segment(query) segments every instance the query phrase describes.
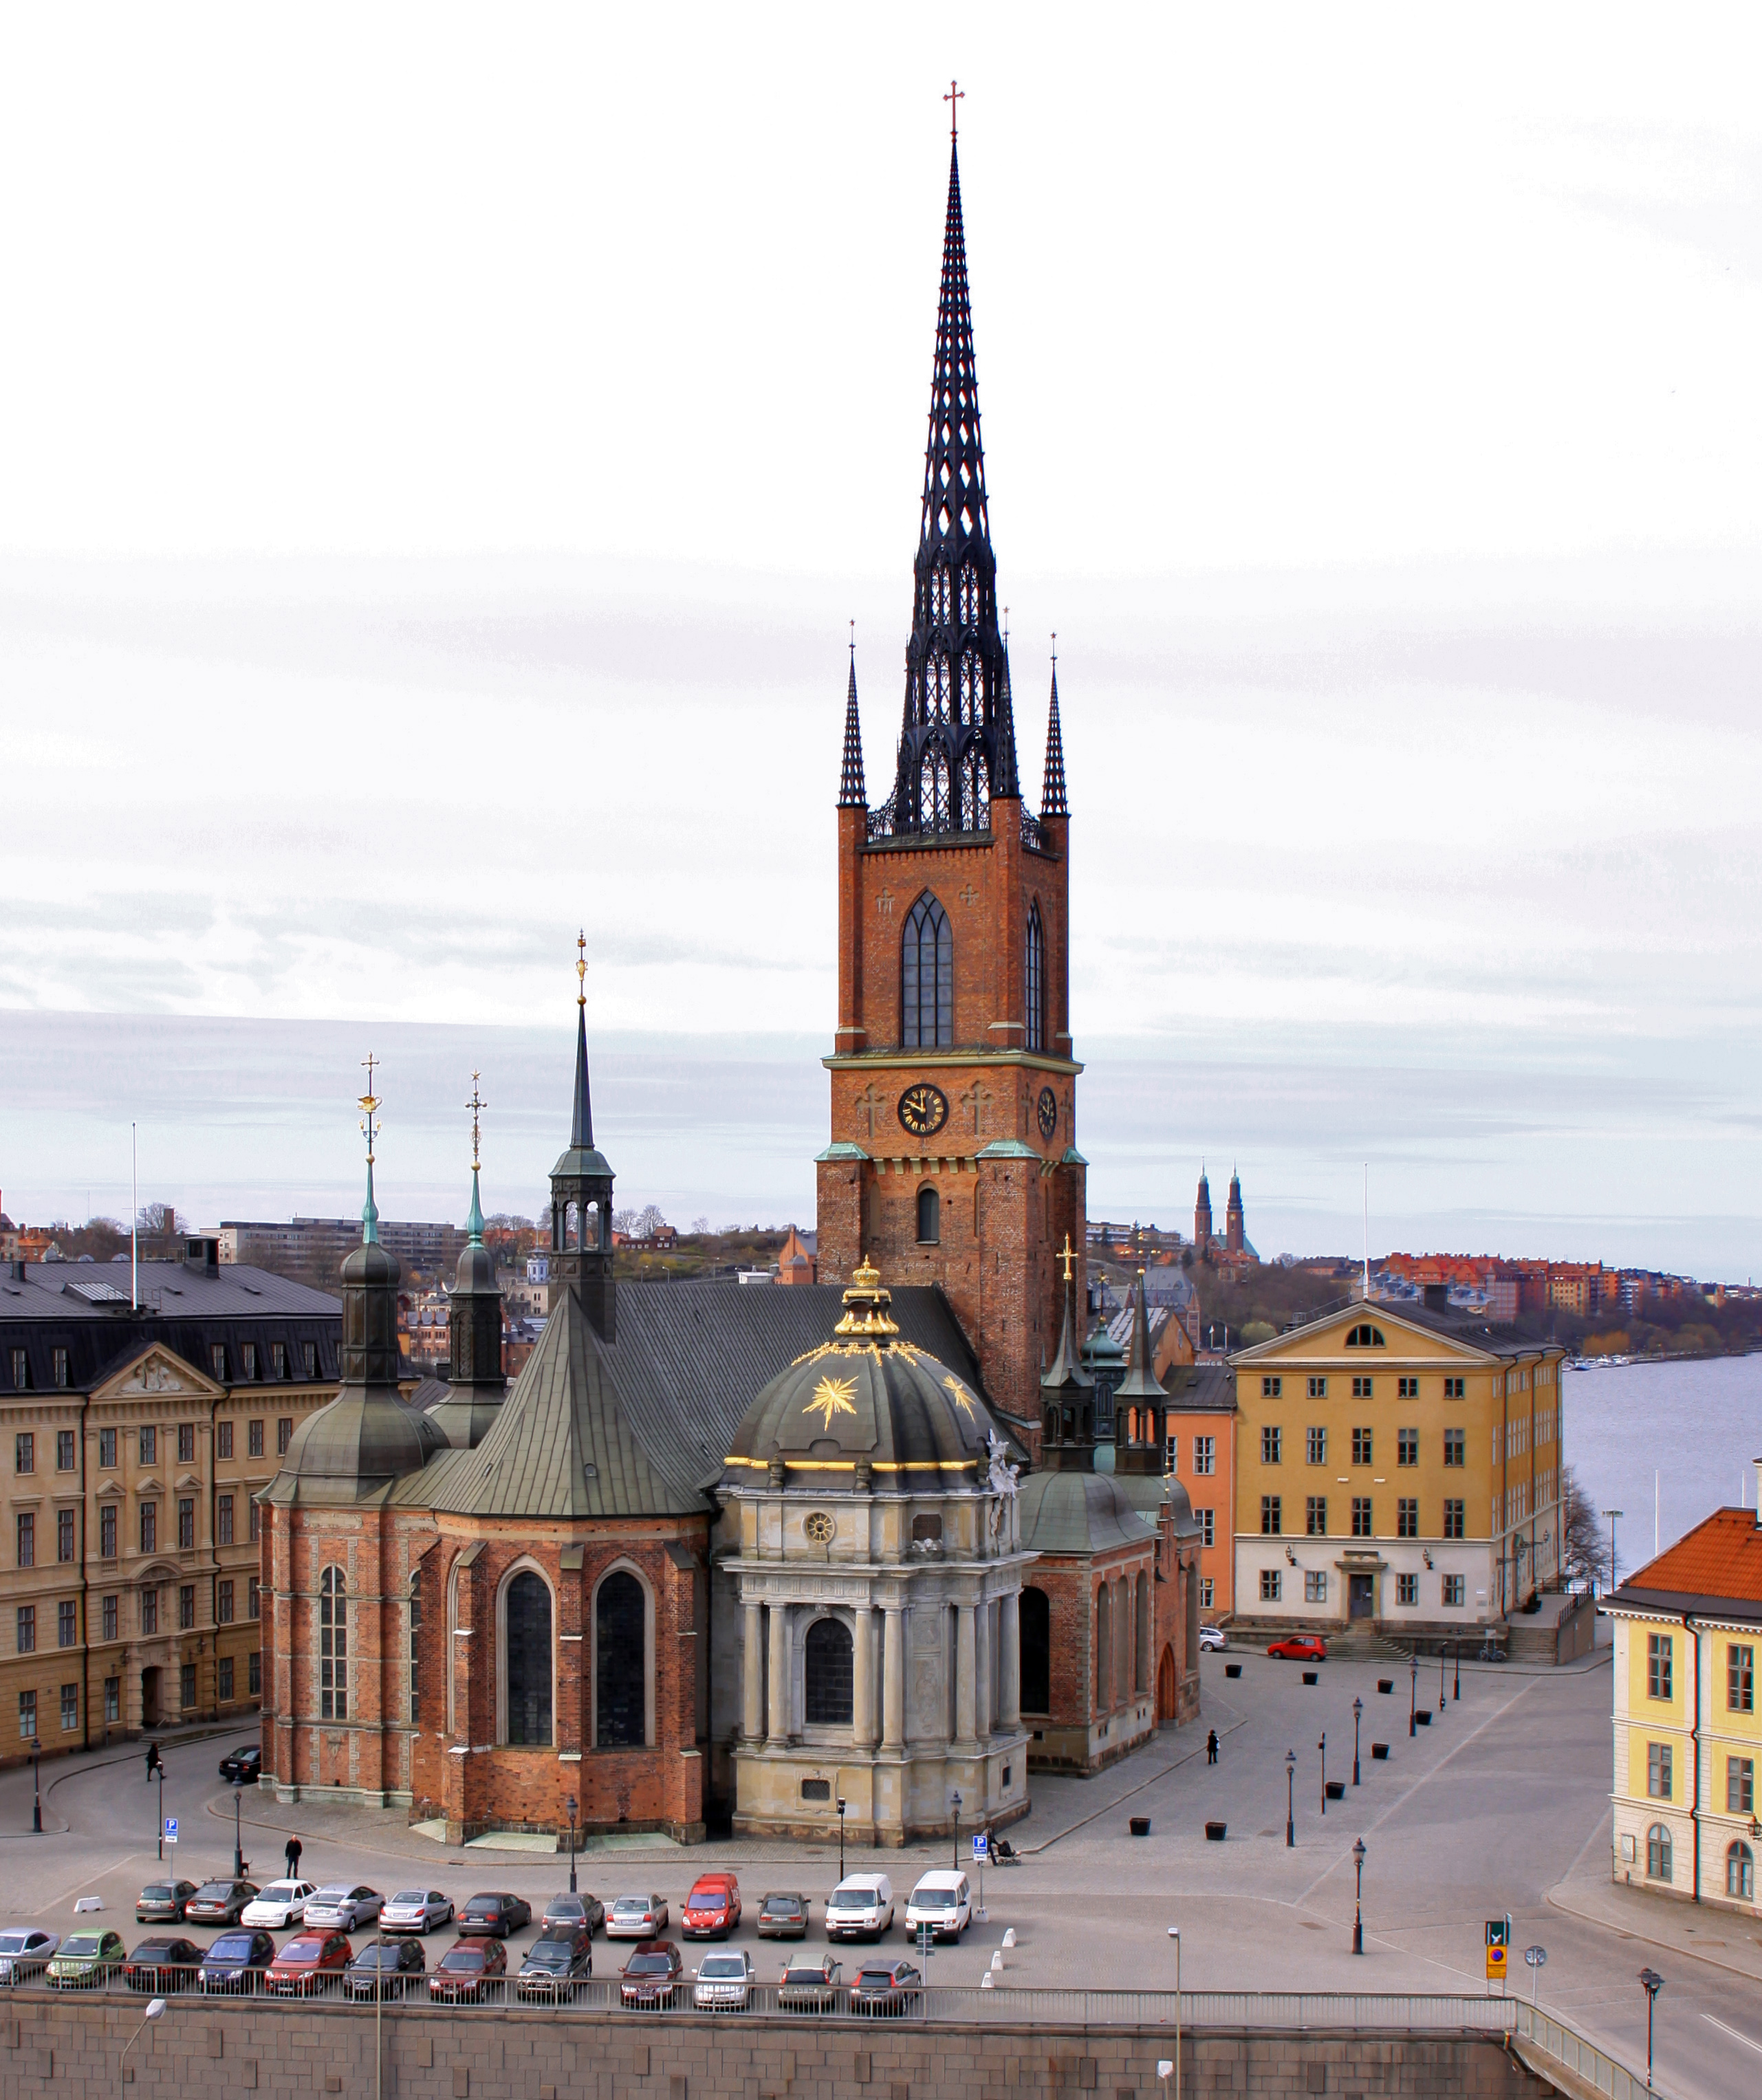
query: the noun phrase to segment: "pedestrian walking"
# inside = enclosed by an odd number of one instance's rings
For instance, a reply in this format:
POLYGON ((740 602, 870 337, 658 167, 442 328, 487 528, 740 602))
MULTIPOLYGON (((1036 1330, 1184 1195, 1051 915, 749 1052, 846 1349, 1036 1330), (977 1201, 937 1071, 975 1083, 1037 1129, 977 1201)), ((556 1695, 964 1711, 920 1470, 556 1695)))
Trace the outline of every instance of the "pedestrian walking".
POLYGON ((1219 1740, 1217 1732, 1214 1727, 1208 1732, 1206 1746, 1208 1765, 1215 1766, 1218 1760, 1219 1740))
POLYGON ((302 1851, 302 1843, 297 1836, 290 1833, 285 1847, 285 1852, 288 1880, 298 1879, 298 1868, 302 1851))
POLYGON ((157 1741, 150 1741, 145 1754, 145 1779, 150 1784, 156 1772, 162 1773, 164 1769, 159 1746, 157 1741))

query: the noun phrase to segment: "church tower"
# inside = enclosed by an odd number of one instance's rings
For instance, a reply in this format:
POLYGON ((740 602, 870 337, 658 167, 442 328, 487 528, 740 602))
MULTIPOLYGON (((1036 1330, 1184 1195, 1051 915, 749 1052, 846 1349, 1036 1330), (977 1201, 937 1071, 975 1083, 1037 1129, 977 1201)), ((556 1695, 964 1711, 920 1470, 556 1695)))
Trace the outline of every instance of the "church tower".
POLYGON ((1196 1192, 1193 1242, 1195 1255, 1202 1260, 1208 1259, 1212 1240, 1212 1215, 1208 1176, 1203 1167, 1196 1192))
POLYGON ((847 691, 838 816, 839 1012, 831 1072, 831 1142, 819 1158, 818 1251, 823 1282, 846 1282, 868 1254, 897 1282, 940 1285, 979 1356, 990 1394, 1031 1444, 1039 1438, 1040 1371, 1058 1349, 1062 1302, 1057 1252, 1068 1242, 1080 1270, 1084 1240, 1085 1163, 1075 1146, 1075 1078, 1068 997, 1069 821, 1054 660, 1040 815, 1023 807, 986 490, 957 152, 952 148, 935 359, 903 714, 892 787, 877 808, 867 806, 854 651, 847 691))
POLYGON ((1230 1184, 1225 1218, 1225 1250, 1230 1255, 1237 1256, 1243 1254, 1245 1245, 1245 1218, 1239 1176, 1234 1168, 1230 1184))
POLYGON ((616 1339, 616 1302, 612 1220, 613 1171, 594 1142, 585 1018, 585 934, 578 938, 578 1029, 570 1145, 552 1167, 550 1268, 554 1291, 560 1286, 576 1294, 597 1334, 607 1343, 616 1339))

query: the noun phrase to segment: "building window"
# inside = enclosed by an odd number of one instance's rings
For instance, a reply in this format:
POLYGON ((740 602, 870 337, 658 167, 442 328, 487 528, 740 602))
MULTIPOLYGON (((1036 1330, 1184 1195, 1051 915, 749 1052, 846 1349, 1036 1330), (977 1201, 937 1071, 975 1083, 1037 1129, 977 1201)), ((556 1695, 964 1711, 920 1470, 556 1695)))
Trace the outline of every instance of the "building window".
POLYGON ((810 1625, 804 1642, 804 1717, 807 1724, 842 1727, 851 1724, 853 1715, 853 1643, 849 1629, 837 1618, 821 1617, 810 1625))
POLYGON ((219 1657, 218 1665, 218 1697, 223 1702, 230 1702, 234 1697, 234 1659, 229 1656, 219 1657))
POLYGON ((916 1233, 919 1244, 934 1245, 939 1243, 939 1195, 934 1189, 926 1185, 919 1190, 916 1200, 916 1233))
POLYGON ((1215 1471, 1215 1439, 1209 1436, 1194 1437, 1192 1448, 1193 1458, 1192 1469, 1195 1476, 1212 1476, 1215 1471))
POLYGON ((255 1381, 258 1377, 258 1361, 256 1344, 246 1341, 241 1345, 242 1377, 245 1381, 255 1381))
POLYGON ((218 1421, 215 1426, 215 1455, 217 1459, 231 1459, 233 1455, 233 1423, 229 1420, 218 1421))
POLYGON ((37 1733, 37 1701, 34 1690, 20 1692, 19 1697, 19 1722, 20 1736, 27 1740, 33 1740, 37 1733))
POLYGON ((1215 1545, 1215 1508, 1208 1507, 1194 1511, 1199 1523, 1202 1547, 1210 1547, 1215 1545))
POLYGON ((252 1575, 247 1578, 247 1617, 254 1621, 260 1617, 260 1581, 258 1576, 252 1575))
POLYGON ((36 1645, 36 1614, 34 1604, 25 1604, 15 1608, 15 1652, 20 1655, 34 1652, 36 1645))
POLYGON ((1463 1539, 1465 1536, 1465 1500, 1461 1498, 1446 1498, 1443 1504, 1443 1519, 1442 1535, 1445 1539, 1463 1539))
POLYGON ((1373 1432, 1370 1427, 1354 1427, 1352 1433, 1352 1462, 1354 1466, 1368 1466, 1373 1462, 1373 1432))
POLYGON ((1420 1435, 1417 1428, 1402 1428, 1398 1431, 1398 1467, 1418 1467, 1420 1454, 1420 1435))
POLYGON ((1044 1048, 1044 949, 1043 924, 1037 900, 1031 903, 1027 924, 1026 948, 1027 1048, 1038 1052, 1044 1048))
POLYGON ((1260 1572, 1259 1592, 1261 1600, 1264 1602, 1276 1602, 1280 1600, 1282 1586, 1282 1571, 1276 1568, 1264 1568, 1260 1572))
POLYGON ((1754 1857, 1750 1846, 1742 1841, 1735 1841, 1728 1848, 1726 1857, 1726 1892, 1728 1897, 1752 1902, 1755 1895, 1754 1857))
POLYGON ((272 1376, 276 1382, 285 1382, 288 1376, 288 1361, 286 1345, 280 1341, 271 1343, 271 1357, 272 1376))
POLYGON ((76 1462, 76 1442, 74 1432, 71 1430, 58 1431, 56 1442, 57 1454, 56 1463, 58 1471, 68 1471, 74 1470, 76 1462))
POLYGON ((31 1432, 20 1432, 15 1436, 15 1471, 21 1476, 34 1473, 34 1435, 31 1432))
POLYGON ((1465 1378, 1460 1376, 1446 1377, 1443 1382, 1443 1396, 1446 1400, 1465 1398, 1465 1378))
POLYGON ((216 1586, 216 1623, 223 1625, 232 1622, 235 1614, 235 1585, 233 1578, 219 1578, 216 1586))
POLYGON ((1309 1536, 1325 1536, 1327 1533, 1327 1500, 1325 1497, 1309 1496, 1305 1502, 1305 1533, 1309 1536))
POLYGON ((1325 1427, 1310 1426, 1305 1432, 1305 1449, 1306 1462, 1312 1465, 1325 1465, 1327 1462, 1327 1431, 1325 1427))
POLYGON ((113 1560, 117 1556, 117 1506, 107 1504, 99 1507, 100 1555, 101 1559, 113 1560))
POLYGON ((60 1714, 61 1727, 64 1732, 76 1732, 79 1727, 79 1688, 77 1683, 67 1683, 60 1686, 60 1714))
POLYGON ((1460 1574, 1446 1574, 1442 1578, 1442 1602, 1445 1606, 1460 1607, 1465 1604, 1465 1577, 1460 1574))
POLYGON ((139 1612, 140 1630, 143 1635, 157 1635, 159 1612, 159 1594, 157 1587, 147 1587, 139 1592, 139 1612))
POLYGON ((157 1502, 148 1501, 142 1503, 139 1508, 139 1550, 144 1555, 157 1551, 157 1502))
POLYGON ((1373 1396, 1373 1381, 1371 1378, 1354 1376, 1352 1382, 1352 1397, 1367 1399, 1373 1396))
POLYGON ((1754 1646, 1731 1644, 1728 1648, 1728 1710, 1747 1713, 1754 1711, 1754 1646))
POLYGON ((1374 1533, 1372 1498, 1366 1496, 1352 1497, 1351 1516, 1351 1531, 1354 1537, 1372 1537, 1374 1533))
POLYGON ((1021 1590, 1019 1608, 1020 1670, 1021 1701, 1023 1710, 1033 1714, 1049 1714, 1050 1705, 1050 1599, 1046 1591, 1029 1585, 1021 1590))
POLYGON ((1312 1399, 1327 1397, 1327 1381, 1326 1376, 1310 1376, 1307 1381, 1308 1396, 1312 1399))
POLYGON ((1261 1497, 1261 1529, 1263 1535, 1279 1535, 1282 1532, 1282 1501, 1279 1496, 1270 1495, 1261 1497))
POLYGON ((247 1542, 254 1546, 259 1543, 260 1511, 254 1498, 248 1498, 247 1502, 247 1542))
POLYGON ((1671 1635, 1653 1633, 1648 1635, 1648 1696, 1654 1700, 1670 1701, 1673 1696, 1673 1639, 1671 1635))
POLYGON ((952 1044, 952 941, 947 917, 936 898, 926 891, 912 908, 904 929, 902 954, 902 1037, 903 1046, 911 1049, 947 1047, 952 1044))
POLYGON ((1380 1330, 1372 1325, 1361 1324, 1352 1328, 1346 1335, 1345 1346, 1349 1348, 1381 1348, 1386 1346, 1384 1336, 1380 1330))
POLYGON ((1417 1606, 1419 1600, 1419 1578, 1416 1573, 1397 1573, 1397 1604, 1400 1606, 1417 1606))
POLYGON ((194 1550, 195 1543, 195 1506, 193 1498, 186 1498, 178 1500, 178 1535, 179 1549, 183 1551, 194 1550))
POLYGON ((1397 1536, 1402 1538, 1416 1538, 1419 1535, 1419 1502, 1416 1498, 1401 1497, 1398 1498, 1398 1519, 1397 1536))
POLYGON ((120 1723, 120 1677, 111 1676, 104 1679, 104 1718, 107 1726, 120 1723))
POLYGON ((33 1514, 26 1512, 17 1515, 15 1528, 16 1538, 16 1564, 20 1569, 35 1565, 35 1522, 33 1514))
POLYGON ((1729 1813, 1749 1815, 1753 1813, 1755 1803, 1754 1775, 1754 1759, 1746 1757, 1727 1757, 1727 1802, 1729 1813))
POLYGON ((179 1423, 177 1432, 179 1462, 187 1464, 193 1463, 196 1457, 196 1428, 194 1423, 179 1423))
POLYGON ((552 1604, 550 1590, 539 1574, 528 1568, 516 1574, 508 1586, 504 1601, 506 1638, 506 1740, 512 1745, 547 1746, 552 1740, 553 1679, 552 1604))
POLYGON ((196 1623, 196 1589, 194 1585, 179 1585, 179 1625, 180 1630, 193 1630, 196 1623))
POLYGON ((138 1434, 138 1448, 139 1462, 143 1466, 151 1466, 157 1463, 157 1427, 152 1424, 140 1427, 138 1434))
POLYGON ((179 1676, 180 1707, 185 1710, 193 1710, 197 1704, 197 1670, 194 1663, 186 1663, 180 1667, 179 1676))
POLYGON ((21 1391, 29 1389, 29 1370, 28 1352, 25 1349, 15 1348, 11 1352, 11 1380, 14 1389, 21 1391))
POLYGON ((600 1748, 642 1747, 647 1741, 647 1641, 645 1599, 642 1584, 627 1570, 616 1570, 599 1586, 594 1604, 596 1744, 600 1748))
POLYGON ((99 1434, 99 1464, 101 1469, 113 1470, 117 1462, 117 1432, 114 1427, 100 1428, 99 1434))
POLYGON ((51 1352, 53 1383, 58 1388, 67 1388, 70 1383, 70 1364, 68 1350, 64 1348, 55 1348, 51 1352))
POLYGON ((408 1645, 409 1721, 413 1725, 419 1722, 420 1714, 418 1666, 419 1642, 422 1612, 421 1571, 417 1568, 411 1575, 408 1610, 408 1645))
POLYGON ((76 1558, 75 1533, 75 1512, 71 1510, 64 1510, 57 1512, 57 1559, 60 1563, 70 1564, 76 1558))
POLYGON ((345 1577, 342 1568, 332 1565, 323 1571, 320 1585, 320 1719, 344 1719, 347 1718, 347 1631, 345 1577))
POLYGON ((1649 1878, 1669 1882, 1671 1879, 1671 1843, 1668 1828, 1660 1824, 1654 1824, 1648 1830, 1646 1838, 1646 1872, 1649 1878))
POLYGON ((1447 1467, 1461 1467, 1466 1465, 1466 1432, 1460 1428, 1450 1428, 1444 1431, 1443 1463, 1447 1467))
POLYGON ((260 1697, 262 1690, 261 1652, 257 1650, 250 1652, 248 1658, 248 1693, 252 1697, 260 1697))
POLYGON ((280 1418, 277 1423, 277 1455, 285 1455, 291 1442, 294 1425, 292 1418, 280 1418))
POLYGON ((1262 1376, 1262 1397, 1282 1397, 1282 1378, 1278 1376, 1262 1376))
POLYGON ((217 1343, 210 1345, 210 1359, 212 1376, 218 1381, 223 1383, 227 1380, 227 1358, 225 1344, 217 1343))
POLYGON ((1305 1600, 1306 1604, 1326 1604, 1327 1592, 1327 1576, 1326 1571, 1305 1571, 1305 1600))
POLYGON ((234 1542, 234 1496, 227 1493, 217 1497, 217 1545, 229 1546, 234 1542))
POLYGON ((74 1647, 78 1643, 77 1612, 77 1600, 62 1600, 58 1606, 58 1645, 64 1648, 74 1647))
POLYGON ((118 1637, 118 1599, 115 1595, 107 1595, 101 1599, 101 1639, 106 1642, 114 1642, 118 1637))
POLYGON ((1282 1430, 1277 1426, 1262 1427, 1261 1436, 1261 1458, 1263 1464, 1277 1464, 1281 1462, 1282 1446, 1282 1430))
POLYGON ((1653 1742, 1648 1745, 1647 1784, 1649 1797, 1665 1800, 1672 1798, 1673 1747, 1671 1744, 1653 1742))
POLYGON ((1171 1433, 1166 1437, 1164 1445, 1165 1471, 1172 1476, 1178 1472, 1178 1436, 1171 1433))
POLYGON ((302 1344, 304 1376, 308 1380, 316 1380, 319 1374, 317 1344, 314 1342, 308 1341, 302 1344))
POLYGON ((259 1458, 264 1455, 264 1423, 262 1418, 249 1420, 247 1425, 247 1449, 249 1457, 259 1458))
POLYGON ((1419 1380, 1417 1377, 1402 1377, 1398 1379, 1398 1398, 1419 1399, 1419 1380))
POLYGON ((1215 1582, 1213 1578, 1202 1576, 1199 1585, 1201 1608, 1209 1609, 1214 1608, 1215 1582))

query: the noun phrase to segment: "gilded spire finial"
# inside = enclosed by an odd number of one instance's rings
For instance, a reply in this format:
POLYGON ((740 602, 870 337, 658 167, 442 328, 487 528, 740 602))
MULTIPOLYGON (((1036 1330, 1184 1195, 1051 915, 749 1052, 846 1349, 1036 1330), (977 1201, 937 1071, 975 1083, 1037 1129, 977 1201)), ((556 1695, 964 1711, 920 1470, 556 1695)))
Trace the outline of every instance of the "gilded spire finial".
POLYGON ((578 978, 578 1005, 585 1008, 585 980, 588 971, 585 954, 585 928, 578 935, 578 958, 576 965, 578 978))
POLYGON ((470 1205, 466 1221, 468 1242, 478 1247, 483 1244, 484 1221, 481 1209, 479 1184, 479 1120, 481 1110, 488 1105, 480 1098, 479 1071, 473 1069, 473 1095, 466 1105, 472 1111, 472 1188, 470 1205))
POLYGON ((950 92, 941 99, 951 104, 951 135, 952 143, 957 140, 958 101, 965 98, 965 92, 958 89, 957 82, 952 79, 950 92))
POLYGON ((361 1062, 368 1074, 368 1088, 357 1101, 364 1116, 360 1127, 366 1138, 367 1192, 362 1214, 364 1243, 377 1243, 378 1216, 373 1188, 374 1149, 378 1127, 377 1116, 381 1098, 373 1092, 373 1075, 378 1060, 371 1052, 361 1062))
POLYGON ((1071 1243, 1068 1231, 1065 1236, 1063 1245, 1057 1257, 1062 1264, 1063 1279, 1068 1285, 1072 1280, 1076 1257, 1071 1243))
POLYGON ((481 1100, 479 1084, 480 1072, 475 1068, 472 1074, 474 1094, 466 1105, 472 1111, 472 1165, 475 1174, 479 1167, 479 1120, 481 1110, 489 1105, 481 1100))

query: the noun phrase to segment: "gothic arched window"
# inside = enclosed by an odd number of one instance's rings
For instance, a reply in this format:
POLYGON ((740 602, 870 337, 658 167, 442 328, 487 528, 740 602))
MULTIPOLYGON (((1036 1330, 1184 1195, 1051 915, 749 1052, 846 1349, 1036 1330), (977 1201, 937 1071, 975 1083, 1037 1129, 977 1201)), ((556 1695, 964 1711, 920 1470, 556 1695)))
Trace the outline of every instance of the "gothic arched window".
POLYGON ((1043 1051, 1045 1046, 1044 1011, 1044 948, 1043 925, 1037 900, 1031 904, 1026 933, 1026 1048, 1031 1051, 1043 1051))
POLYGON ((408 1693, 410 1723, 414 1725, 419 1722, 418 1647, 422 1619, 421 1572, 419 1568, 412 1572, 409 1589, 408 1619, 408 1693))
POLYGON ((947 750, 938 740, 925 751, 921 765, 919 826, 923 832, 944 832, 951 829, 951 783, 947 750))
POLYGON ((850 1630, 837 1618, 825 1617, 815 1621, 808 1629, 804 1643, 804 1715, 807 1724, 844 1727, 852 1723, 854 1693, 853 1643, 850 1630))
POLYGON ((347 1718, 347 1631, 345 1573, 340 1567, 330 1566, 323 1570, 320 1583, 320 1718, 341 1720, 347 1718))
POLYGON ((1096 1608, 1096 1702, 1097 1712, 1106 1712, 1113 1705, 1111 1669, 1114 1635, 1111 1585, 1103 1582, 1097 1590, 1096 1608))
POLYGON ((539 1575, 529 1568, 517 1574, 509 1584, 505 1599, 505 1665, 506 1700, 506 1741, 528 1746, 549 1745, 552 1739, 553 1655, 551 1599, 549 1588, 539 1575))
POLYGON ((939 1195, 933 1187, 926 1186, 920 1189, 916 1201, 917 1240, 920 1244, 936 1245, 939 1243, 939 1195))
POLYGON ((977 741, 970 746, 960 765, 960 828, 978 831, 990 828, 990 790, 988 767, 983 747, 977 741))
POLYGON ((642 1747, 647 1740, 647 1647, 645 1596, 640 1582, 627 1571, 619 1570, 608 1576, 598 1590, 594 1609, 596 1740, 599 1748, 642 1747))
POLYGON ((1020 1683, 1021 1706, 1025 1712, 1039 1714, 1050 1712, 1050 1601, 1048 1593, 1031 1586, 1021 1590, 1019 1607, 1020 1683))
POLYGON ((952 940, 947 915, 934 896, 927 892, 916 902, 906 920, 902 954, 902 1043, 907 1049, 948 1047, 952 1045, 952 940))

